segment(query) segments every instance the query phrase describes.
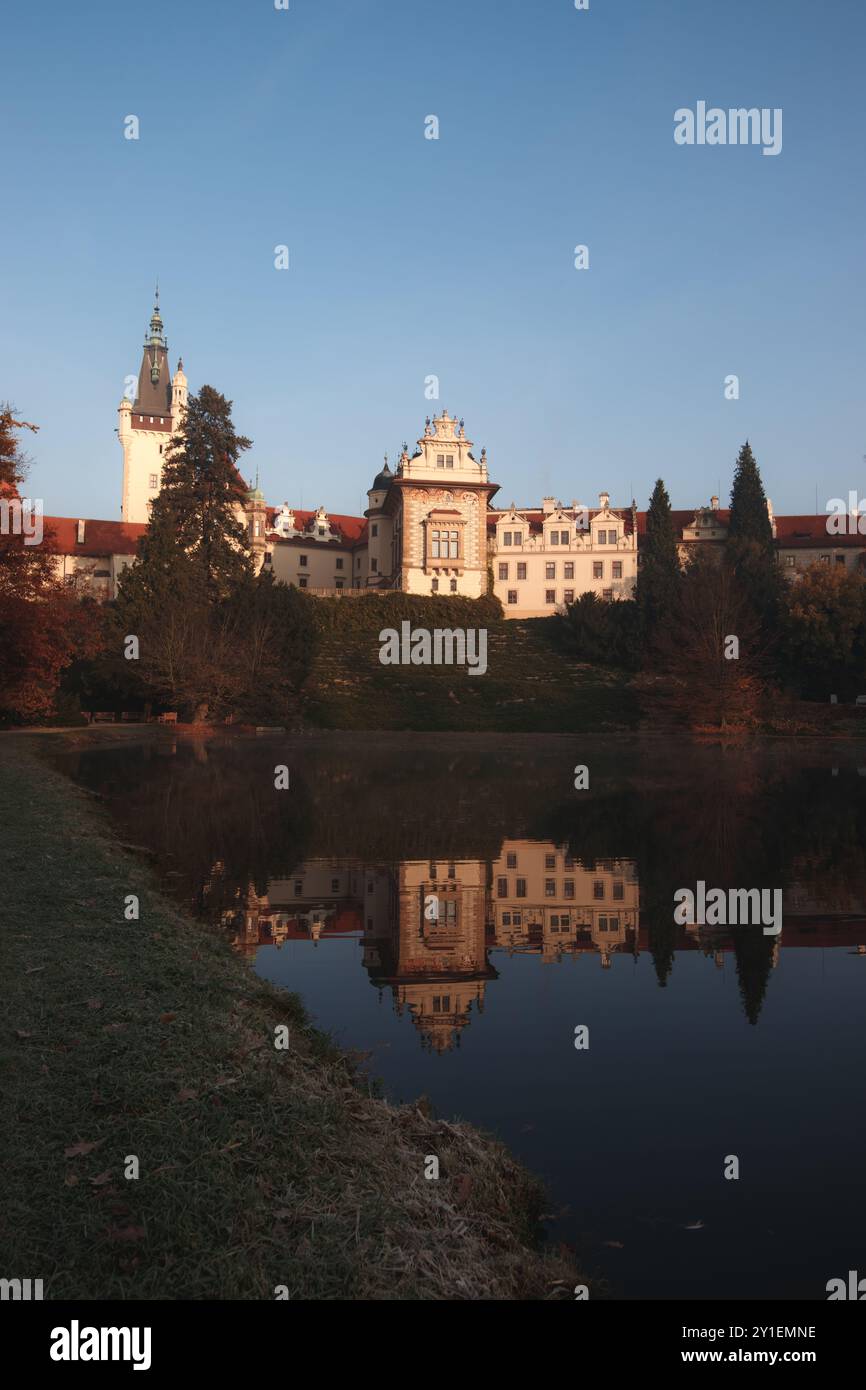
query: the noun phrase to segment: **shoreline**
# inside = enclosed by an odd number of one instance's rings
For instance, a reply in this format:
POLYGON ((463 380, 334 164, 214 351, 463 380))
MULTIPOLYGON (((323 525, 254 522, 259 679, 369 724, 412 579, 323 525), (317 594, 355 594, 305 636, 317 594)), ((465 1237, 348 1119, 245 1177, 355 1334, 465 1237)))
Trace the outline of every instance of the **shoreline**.
MULTIPOLYGON (((49 1299, 571 1299, 582 1278, 569 1256, 541 1248, 539 1218, 546 1208, 543 1186, 497 1142, 471 1125, 433 1118, 424 1102, 396 1107, 374 1095, 374 1084, 310 1022, 299 998, 267 986, 217 935, 180 911, 158 889, 146 858, 122 847, 95 799, 54 769, 31 742, 0 739, 0 801, 5 811, 8 869, 3 915, 7 1000, 2 1061, 5 1114, 3 1267, 42 1279, 49 1299), (440 1178, 425 1179, 425 1157, 439 1158, 440 1178), (139 920, 124 919, 129 894, 139 898, 139 920), (273 1044, 279 1028, 287 1028, 288 1047, 273 1044)), ((89 729, 26 731, 60 733, 72 748, 89 729)))

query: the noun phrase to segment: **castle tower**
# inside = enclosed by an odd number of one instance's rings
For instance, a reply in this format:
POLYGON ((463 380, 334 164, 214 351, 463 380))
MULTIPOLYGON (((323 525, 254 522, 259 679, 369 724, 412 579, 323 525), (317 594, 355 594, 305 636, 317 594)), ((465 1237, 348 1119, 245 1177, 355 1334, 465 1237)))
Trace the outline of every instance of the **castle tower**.
POLYGON ((258 476, 254 487, 250 487, 246 494, 244 509, 244 521, 248 530, 255 572, 258 573, 262 568, 267 547, 266 535, 267 523, 267 510, 265 498, 258 485, 258 476))
POLYGON ((187 401, 187 381, 180 362, 173 380, 170 374, 167 343, 159 307, 159 288, 143 350, 135 398, 124 397, 120 404, 118 434, 123 454, 122 518, 125 522, 147 523, 150 505, 161 485, 164 454, 179 424, 187 401))

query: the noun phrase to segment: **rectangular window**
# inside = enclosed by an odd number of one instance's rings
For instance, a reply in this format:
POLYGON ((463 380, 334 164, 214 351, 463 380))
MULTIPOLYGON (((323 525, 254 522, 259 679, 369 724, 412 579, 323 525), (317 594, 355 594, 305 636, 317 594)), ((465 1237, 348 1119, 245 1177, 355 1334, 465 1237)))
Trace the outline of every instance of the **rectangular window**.
POLYGON ((527 576, 527 566, 525 562, 518 562, 517 567, 517 580, 526 580, 527 576))
POLYGON ((158 487, 158 475, 154 473, 149 475, 149 486, 150 490, 156 490, 158 487))
POLYGON ((518 595, 517 590, 508 589, 507 601, 509 605, 516 605, 518 602, 518 595))
POLYGON ((503 912, 501 918, 501 922, 503 926, 511 926, 511 912, 503 912))
POLYGON ((603 900, 605 896, 605 888, 604 881, 600 880, 595 880, 593 883, 593 898, 596 900, 603 900))
POLYGON ((607 542, 607 530, 599 530, 597 534, 597 543, 604 546, 607 542))
POLYGON ((308 579, 305 577, 301 577, 298 582, 300 588, 305 589, 308 587, 308 579))
POLYGON ((820 557, 820 562, 823 563, 829 564, 830 558, 829 554, 821 554, 820 557))
POLYGON ((454 465, 454 455, 446 455, 446 468, 453 469, 454 465))
POLYGON ((836 564, 844 566, 846 562, 844 554, 836 554, 835 559, 836 564))
POLYGON ((295 896, 299 896, 302 894, 303 884, 299 879, 294 882, 294 892, 295 896))
POLYGON ((437 468, 444 468, 445 464, 445 459, 444 454, 438 454, 436 462, 437 462, 437 468))
POLYGON ((371 527, 371 537, 378 537, 378 524, 373 523, 371 527))
POLYGON ((513 925, 518 926, 522 925, 522 912, 513 912, 512 917, 512 921, 513 925))
POLYGON ((503 545, 511 547, 512 543, 512 532, 508 531, 503 532, 503 545))
POLYGON ((549 870, 551 869, 555 869, 556 865, 556 854, 545 854, 545 868, 549 870))
POLYGON ((795 567, 795 556, 791 555, 786 556, 786 563, 787 567, 795 567))
POLYGON ((550 545, 554 546, 559 544, 559 539, 560 533, 557 531, 551 531, 549 541, 550 545))
POLYGON ((517 857, 516 852, 508 852, 506 857, 507 863, 507 867, 510 869, 517 869, 517 857))
POLYGON ((624 901, 624 884, 620 881, 614 881, 613 886, 613 897, 614 901, 624 901))
POLYGON ((299 564, 301 568, 306 568, 308 563, 308 557, 305 555, 301 555, 299 558, 299 564))
POLYGON ((550 580, 555 579, 556 575, 556 571, 555 562, 547 562, 545 566, 545 579, 550 580))
POLYGON ((339 889, 339 880, 332 878, 331 883, 331 893, 334 894, 338 893, 339 889))
POLYGON ((616 544, 617 540, 618 533, 616 529, 608 530, 608 544, 616 544))
POLYGON ((598 918, 598 927, 600 932, 607 932, 608 928, 608 920, 606 916, 598 918))
POLYGON ((526 880, 523 878, 517 878, 516 883, 516 898, 526 898, 526 880))
POLYGON ((433 593, 437 593, 439 589, 439 583, 438 579, 433 579, 432 582, 431 589, 433 593))
POLYGON ((623 576, 623 566, 621 561, 614 561, 612 564, 612 578, 616 580, 619 579, 621 580, 623 576))
POLYGON ((593 561, 593 579, 598 580, 603 578, 603 562, 599 561, 593 561))
POLYGON ((337 578, 335 581, 335 586, 337 590, 342 590, 344 587, 344 583, 342 579, 337 578))
POLYGON ((342 557, 337 557, 335 563, 336 569, 341 570, 344 568, 344 561, 342 557))
POLYGON ((507 877, 497 877, 497 897, 502 898, 506 898, 508 895, 507 877))
POLYGON ((564 882, 564 899, 574 899, 575 895, 575 885, 574 880, 566 879, 564 882))
POLYGON ((556 897, 556 884, 554 879, 545 879, 545 897, 556 897))
POLYGON ((602 596, 603 600, 609 602, 613 600, 613 589, 603 589, 602 596))
POLYGON ((556 603, 555 595, 555 591, 548 588, 545 592, 545 603, 552 605, 556 603))
POLYGON ((372 558, 370 562, 371 568, 371 573, 378 573, 378 561, 376 558, 372 558))
POLYGON ((514 531, 514 545, 522 545, 522 531, 514 531))
POLYGON ((566 589, 564 592, 564 600, 563 600, 565 604, 570 604, 574 603, 574 589, 566 589))
POLYGON ((566 562, 565 567, 564 578, 567 580, 574 579, 574 562, 566 562))
POLYGON ((507 563, 500 563, 498 567, 498 579, 507 581, 509 576, 509 567, 507 563))

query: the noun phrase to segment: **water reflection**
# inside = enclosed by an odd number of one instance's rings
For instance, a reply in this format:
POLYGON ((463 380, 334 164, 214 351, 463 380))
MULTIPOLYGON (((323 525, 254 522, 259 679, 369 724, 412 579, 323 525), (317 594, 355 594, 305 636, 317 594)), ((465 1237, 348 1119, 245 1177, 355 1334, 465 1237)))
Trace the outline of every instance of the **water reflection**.
POLYGON ((494 1131, 548 1183, 557 1217, 550 1230, 625 1297, 823 1297, 827 1279, 861 1260, 866 1224, 860 1189, 866 1149, 861 1096, 866 1063, 866 776, 855 751, 770 743, 730 749, 621 740, 585 748, 563 740, 356 739, 168 742, 72 754, 65 769, 104 797, 122 839, 147 848, 167 890, 233 942, 267 979, 300 993, 316 1021, 348 1048, 373 1049, 372 1072, 396 1100, 427 1094, 442 1114, 457 1113, 494 1131), (782 934, 674 923, 674 892, 700 880, 726 887, 783 889, 782 934), (575 792, 571 772, 577 761, 591 766, 591 791, 575 792), (742 1158, 743 1181, 723 1181, 724 1155, 742 1158), (572 1045, 576 1024, 589 1027, 591 1048, 579 1054, 572 1045), (290 792, 274 790, 274 767, 290 766, 290 792), (833 1201, 826 1198, 826 1155, 832 1155, 833 1201))

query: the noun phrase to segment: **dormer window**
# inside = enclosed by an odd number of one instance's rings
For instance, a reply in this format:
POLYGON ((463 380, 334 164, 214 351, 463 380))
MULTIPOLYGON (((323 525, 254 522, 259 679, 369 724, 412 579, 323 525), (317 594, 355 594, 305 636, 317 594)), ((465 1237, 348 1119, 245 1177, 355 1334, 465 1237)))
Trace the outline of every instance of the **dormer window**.
POLYGON ((77 520, 77 531, 76 540, 78 544, 83 544, 85 541, 85 520, 77 520))

